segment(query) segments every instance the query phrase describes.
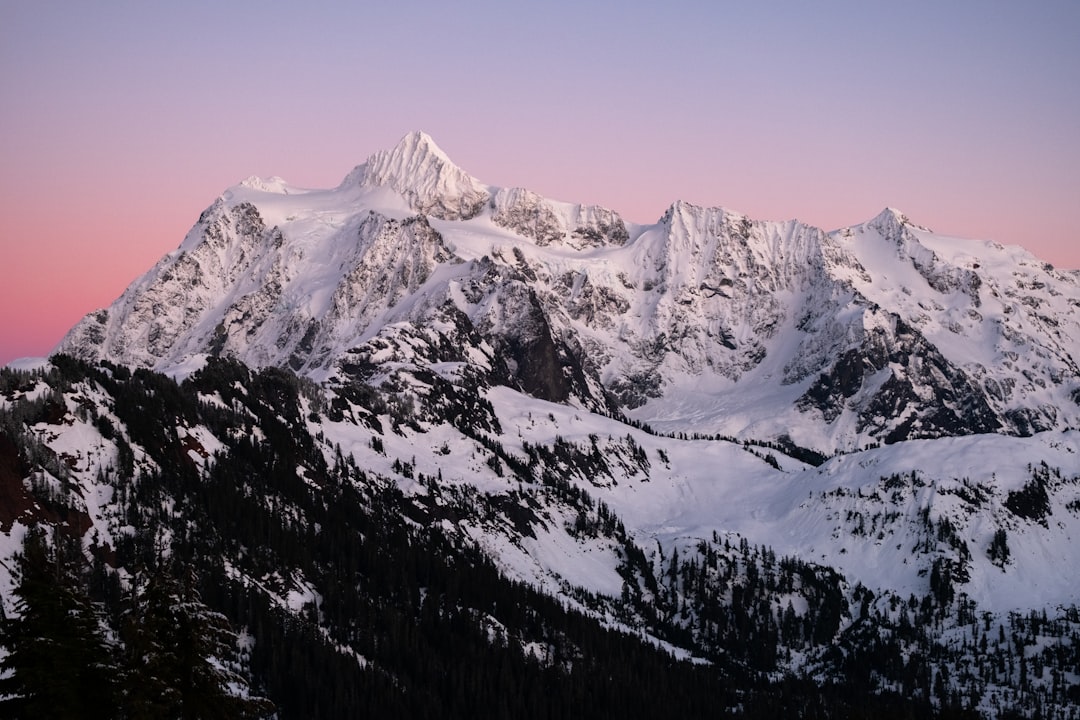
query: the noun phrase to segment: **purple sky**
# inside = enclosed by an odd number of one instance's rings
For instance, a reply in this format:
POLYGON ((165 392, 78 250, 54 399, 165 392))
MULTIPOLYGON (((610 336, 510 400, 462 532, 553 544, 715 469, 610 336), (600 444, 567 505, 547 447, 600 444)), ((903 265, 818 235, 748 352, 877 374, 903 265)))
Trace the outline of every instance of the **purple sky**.
POLYGON ((293 184, 329 188, 366 157, 415 129, 427 130, 456 163, 485 183, 526 187, 556 199, 603 204, 638 222, 654 222, 674 199, 733 208, 762 219, 796 218, 830 229, 867 220, 888 204, 938 232, 1023 246, 1058 266, 1080 269, 1080 2, 716 2, 628 3, 399 2, 374 10, 361 3, 197 2, 175 3, 0 1, 0 269, 0 364, 23 355, 45 355, 80 316, 115 299, 129 282, 178 245, 199 214, 223 189, 250 175, 279 175, 293 184))

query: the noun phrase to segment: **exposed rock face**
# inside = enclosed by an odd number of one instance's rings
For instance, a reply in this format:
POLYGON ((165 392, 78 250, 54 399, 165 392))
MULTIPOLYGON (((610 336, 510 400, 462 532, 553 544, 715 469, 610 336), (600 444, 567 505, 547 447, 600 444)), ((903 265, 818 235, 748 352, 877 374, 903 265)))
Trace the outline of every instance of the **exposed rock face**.
POLYGON ((904 439, 926 438, 998 431, 1002 425, 986 401, 962 371, 952 365, 916 331, 897 317, 892 316, 866 334, 860 346, 846 351, 828 371, 821 374, 799 400, 799 407, 805 410, 816 408, 827 422, 834 422, 846 411, 857 414, 859 429, 890 443, 904 439))
MULTIPOLYGON (((67 351, 88 358, 122 358, 130 364, 152 366, 161 358, 199 351, 184 341, 208 318, 227 312, 231 292, 255 265, 274 265, 274 250, 281 249, 282 237, 276 230, 268 232, 256 206, 246 202, 230 205, 220 198, 203 213, 181 248, 163 259, 145 275, 130 286, 111 308, 89 314, 68 333, 61 346, 67 351)), ((272 278, 258 290, 263 294, 274 293, 272 278)), ((249 317, 253 326, 261 322, 259 317, 249 317)))
POLYGON ((492 222, 524 237, 532 239, 537 245, 544 246, 559 243, 580 250, 587 248, 622 245, 630 238, 624 222, 614 211, 597 206, 570 205, 552 201, 522 188, 501 189, 491 198, 492 222))
POLYGON ((551 336, 551 330, 543 310, 534 292, 526 286, 515 284, 505 288, 500 310, 513 314, 512 322, 505 316, 500 318, 505 329, 498 337, 502 340, 501 344, 504 355, 522 389, 534 396, 561 403, 570 397, 570 384, 564 375, 557 347, 551 336))

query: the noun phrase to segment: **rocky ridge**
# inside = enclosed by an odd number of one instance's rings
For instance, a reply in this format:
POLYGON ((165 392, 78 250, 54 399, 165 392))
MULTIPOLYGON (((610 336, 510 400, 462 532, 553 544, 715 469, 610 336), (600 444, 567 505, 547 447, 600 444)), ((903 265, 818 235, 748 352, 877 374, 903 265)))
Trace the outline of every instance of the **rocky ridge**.
POLYGON ((331 375, 340 356, 395 322, 426 323, 432 310, 450 302, 512 357, 516 380, 544 398, 599 403, 674 431, 690 428, 764 440, 791 433, 798 442, 827 452, 902 439, 998 431, 1017 435, 1076 426, 1080 420, 1080 376, 1074 351, 1080 344, 1078 273, 1056 270, 1016 248, 942 238, 889 208, 867 223, 829 232, 797 222, 757 221, 733 211, 676 202, 655 225, 629 224, 609 209, 551 201, 525 189, 488 187, 456 167, 425 133, 415 133, 354 169, 338 188, 327 191, 294 190, 281 180, 247 182, 229 190, 206 211, 181 246, 130 287, 110 308, 87 315, 58 347, 82 357, 164 369, 200 355, 228 354, 256 367, 282 364, 319 379, 331 375), (536 351, 546 360, 523 361, 536 351))

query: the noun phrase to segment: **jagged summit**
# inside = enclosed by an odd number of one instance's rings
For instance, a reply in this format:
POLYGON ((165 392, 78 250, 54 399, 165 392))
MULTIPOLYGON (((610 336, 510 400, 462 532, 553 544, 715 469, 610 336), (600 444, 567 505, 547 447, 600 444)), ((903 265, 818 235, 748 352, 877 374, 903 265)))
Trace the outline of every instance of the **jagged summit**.
POLYGON ((861 227, 868 227, 876 229, 885 237, 895 237, 900 235, 904 227, 911 224, 906 215, 901 211, 895 208, 887 207, 873 218, 861 225, 861 227))
POLYGON ((910 222, 904 212, 891 206, 887 206, 870 221, 871 223, 890 222, 895 222, 903 225, 910 222))
POLYGON ((415 131, 403 137, 394 148, 373 154, 367 161, 350 172, 340 186, 389 187, 406 198, 412 210, 446 220, 463 220, 476 216, 490 197, 489 189, 453 163, 429 135, 421 131, 415 131))
POLYGON ((453 164, 450 159, 429 134, 421 130, 416 130, 405 135, 390 152, 390 154, 413 154, 434 156, 449 164, 453 164))
POLYGON ((879 213, 869 220, 851 227, 850 229, 869 228, 877 231, 884 237, 899 239, 903 234, 905 228, 918 230, 926 232, 932 232, 929 228, 915 223, 902 211, 893 207, 886 207, 879 213))
POLYGON ((430 174, 438 175, 447 171, 460 170, 428 134, 421 131, 414 131, 402 137, 393 148, 375 152, 362 164, 353 169, 343 181, 341 185, 351 185, 360 183, 377 184, 389 182, 405 185, 410 181, 421 182, 430 174))

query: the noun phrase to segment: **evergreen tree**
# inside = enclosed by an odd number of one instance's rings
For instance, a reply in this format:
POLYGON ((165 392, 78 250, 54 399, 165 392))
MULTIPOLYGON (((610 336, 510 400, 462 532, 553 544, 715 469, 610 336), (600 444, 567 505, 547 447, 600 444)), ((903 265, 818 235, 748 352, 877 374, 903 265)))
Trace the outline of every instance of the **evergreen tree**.
POLYGON ((249 695, 246 680, 238 671, 238 639, 225 616, 212 610, 202 602, 193 568, 184 564, 176 572, 172 563, 160 562, 143 587, 136 589, 124 622, 123 633, 130 672, 124 701, 126 713, 132 718, 182 718, 186 720, 220 718, 246 718, 263 717, 273 711, 273 705, 264 699, 249 695))
POLYGON ((996 530, 989 548, 988 554, 992 562, 1002 567, 1006 566, 1010 561, 1010 550, 1008 545, 1006 529, 1000 528, 996 530))
POLYGON ((16 617, 3 619, 0 642, 9 652, 0 665, 0 669, 11 674, 0 680, 0 716, 13 718, 112 718, 116 716, 115 667, 110 649, 104 639, 97 611, 86 595, 84 577, 87 563, 76 540, 54 533, 55 549, 50 547, 42 530, 34 528, 26 536, 23 553, 17 556, 13 575, 18 583, 14 590, 16 617))

